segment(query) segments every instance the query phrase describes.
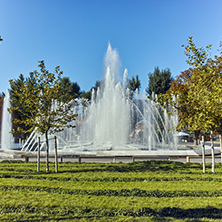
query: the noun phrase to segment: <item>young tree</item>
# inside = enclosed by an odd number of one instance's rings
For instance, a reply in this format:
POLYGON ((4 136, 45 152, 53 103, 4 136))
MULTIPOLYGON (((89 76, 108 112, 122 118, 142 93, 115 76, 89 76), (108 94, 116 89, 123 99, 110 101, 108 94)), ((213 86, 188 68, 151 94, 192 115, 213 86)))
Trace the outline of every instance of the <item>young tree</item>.
MULTIPOLYGON (((222 102, 221 98, 222 90, 222 58, 220 55, 219 57, 215 56, 214 59, 208 57, 208 50, 210 49, 210 45, 205 48, 198 48, 195 44, 192 37, 188 37, 188 44, 184 46, 185 50, 185 54, 187 57, 187 63, 192 67, 186 73, 185 82, 183 78, 180 78, 179 84, 173 83, 174 87, 169 90, 169 95, 165 96, 165 98, 170 98, 172 103, 172 96, 177 96, 177 100, 173 105, 179 112, 179 120, 178 128, 183 128, 187 127, 191 131, 199 131, 203 132, 210 131, 213 137, 213 132, 220 131, 222 126, 221 122, 222 118, 221 114, 222 108, 222 102)), ((212 158, 212 170, 214 173, 214 158, 212 158)), ((212 157, 214 157, 214 148, 212 142, 212 157)))
MULTIPOLYGON (((18 89, 14 92, 18 99, 19 103, 23 104, 22 109, 30 111, 26 114, 25 112, 26 118, 21 120, 15 118, 14 120, 15 124, 25 124, 31 127, 26 131, 30 132, 35 129, 38 132, 45 135, 46 143, 46 172, 50 171, 49 170, 49 150, 48 135, 56 132, 61 131, 66 127, 75 127, 72 123, 77 114, 73 113, 72 104, 73 99, 71 95, 64 103, 61 98, 63 93, 64 93, 61 89, 62 86, 61 81, 61 76, 63 72, 61 71, 59 66, 56 67, 54 74, 48 71, 45 66, 44 61, 40 61, 39 64, 40 72, 36 71, 30 73, 30 78, 24 81, 24 86, 18 89)), ((13 106, 10 110, 17 110, 21 112, 21 108, 18 104, 17 106, 13 106)), ((11 89, 15 88, 16 81, 10 80, 11 89)), ((13 104, 13 98, 12 101, 13 104)))
POLYGON ((169 68, 160 71, 159 67, 155 67, 154 71, 153 73, 149 73, 148 76, 149 80, 148 85, 148 89, 147 87, 146 91, 150 97, 152 94, 153 93, 157 95, 162 94, 160 93, 165 94, 170 87, 171 82, 173 79, 169 68))
POLYGON ((192 118, 189 118, 191 126, 194 123, 202 128, 200 129, 211 131, 211 138, 212 160, 212 172, 214 172, 214 153, 213 134, 216 132, 221 130, 222 122, 222 118, 221 114, 222 108, 221 104, 222 82, 222 58, 215 56, 213 59, 208 57, 207 51, 211 46, 207 46, 205 50, 202 46, 201 48, 197 48, 194 42, 192 37, 188 37, 188 44, 185 48, 185 53, 188 57, 188 64, 194 67, 194 71, 190 80, 189 94, 189 98, 193 103, 196 111, 192 118))

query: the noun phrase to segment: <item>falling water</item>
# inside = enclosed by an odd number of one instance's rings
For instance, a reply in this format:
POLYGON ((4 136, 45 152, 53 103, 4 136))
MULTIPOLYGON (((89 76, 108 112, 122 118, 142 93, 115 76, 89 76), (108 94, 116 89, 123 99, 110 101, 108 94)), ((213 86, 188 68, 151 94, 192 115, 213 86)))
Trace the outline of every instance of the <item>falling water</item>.
POLYGON ((4 149, 12 149, 14 144, 14 141, 13 136, 10 132, 12 128, 12 120, 11 115, 8 111, 8 108, 10 108, 9 93, 7 93, 4 99, 3 103, 2 120, 1 138, 1 148, 4 149))

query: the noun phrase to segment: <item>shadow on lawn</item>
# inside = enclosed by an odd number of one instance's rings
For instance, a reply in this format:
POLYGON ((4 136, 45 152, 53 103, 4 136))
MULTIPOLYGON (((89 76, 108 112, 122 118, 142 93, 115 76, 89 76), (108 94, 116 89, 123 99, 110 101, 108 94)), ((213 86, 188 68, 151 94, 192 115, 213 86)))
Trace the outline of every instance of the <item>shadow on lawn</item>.
MULTIPOLYGON (((79 220, 84 218, 89 220, 90 222, 90 219, 100 218, 104 218, 108 217, 113 219, 119 216, 130 217, 152 217, 153 221, 168 221, 167 218, 182 219, 190 219, 194 222, 194 221, 197 222, 204 218, 211 219, 221 219, 222 217, 222 209, 215 208, 211 207, 206 207, 208 208, 202 208, 188 209, 186 210, 178 208, 164 208, 158 212, 152 209, 148 208, 143 208, 139 209, 136 211, 118 210, 118 212, 114 211, 107 210, 99 212, 99 210, 98 209, 95 213, 92 209, 87 209, 87 212, 83 210, 82 214, 75 216, 72 215, 72 211, 71 214, 62 216, 63 215, 55 215, 41 216, 41 219, 33 218, 32 221, 36 221, 49 220, 55 219, 60 221, 65 220, 79 220)), ((29 221, 21 218, 19 221, 29 221)))
POLYGON ((167 172, 172 171, 170 172, 176 171, 174 172, 183 171, 188 171, 191 169, 201 169, 201 165, 200 164, 192 163, 185 164, 180 162, 168 161, 161 161, 152 160, 148 161, 128 163, 122 163, 102 165, 102 169, 98 163, 98 167, 90 167, 90 166, 84 169, 79 166, 79 169, 75 169, 74 171, 73 169, 62 171, 64 170, 59 171, 64 173, 71 172, 73 173, 78 172, 106 172, 104 171, 113 172, 138 172, 153 171, 151 172, 158 171, 162 171, 167 172))
MULTIPOLYGON (((146 161, 140 161, 129 163, 109 163, 105 164, 103 163, 99 163, 95 164, 95 163, 80 164, 76 163, 71 165, 70 164, 69 162, 65 163, 60 163, 59 166, 59 173, 63 173, 94 172, 145 172, 149 171, 154 172, 176 172, 197 174, 201 173, 202 169, 202 165, 198 163, 185 163, 173 161, 153 160, 150 160, 146 161), (193 172, 194 169, 198 170, 199 169, 201 171, 197 172, 193 172)), ((10 167, 10 163, 9 166, 6 166, 2 169, 9 171, 23 172, 29 174, 33 174, 36 170, 34 165, 32 169, 20 168, 18 169, 14 167, 10 167)), ((50 169, 54 168, 54 163, 50 163, 50 169)), ((207 165, 207 168, 212 167, 207 165)), ((53 171, 48 173, 48 174, 53 173, 53 171)), ((35 173, 38 174, 40 173, 35 173)))
POLYGON ((203 208, 187 209, 186 210, 178 208, 171 208, 167 207, 169 208, 164 208, 158 212, 159 216, 164 217, 171 217, 179 219, 192 218, 198 219, 199 218, 219 219, 222 219, 222 209, 220 209, 212 207, 203 208))

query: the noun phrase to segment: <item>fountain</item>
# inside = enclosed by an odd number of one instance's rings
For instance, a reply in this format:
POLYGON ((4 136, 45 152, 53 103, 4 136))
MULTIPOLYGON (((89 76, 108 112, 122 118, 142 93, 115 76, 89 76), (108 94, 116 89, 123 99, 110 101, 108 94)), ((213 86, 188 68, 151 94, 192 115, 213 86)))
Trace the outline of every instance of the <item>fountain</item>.
POLYGON ((8 111, 8 108, 10 108, 9 93, 7 92, 3 102, 2 119, 1 139, 1 148, 4 149, 12 149, 14 145, 14 141, 13 136, 10 132, 12 128, 12 120, 11 115, 8 111))
MULTIPOLYGON (((79 100, 74 103, 73 108, 78 115, 77 119, 74 122, 77 128, 65 128, 64 131, 57 133, 58 143, 58 148, 60 152, 82 153, 100 153, 104 152, 124 154, 143 151, 149 152, 157 150, 168 151, 170 150, 175 151, 177 148, 177 139, 174 129, 177 123, 177 115, 168 116, 167 111, 162 108, 152 101, 148 99, 144 92, 141 94, 137 91, 133 99, 131 93, 127 86, 128 71, 124 70, 123 79, 119 81, 120 60, 117 50, 113 49, 109 43, 104 61, 105 67, 105 77, 102 86, 97 91, 93 91, 91 102, 83 100, 79 100)), ((2 149, 13 149, 13 140, 12 136, 9 132, 11 129, 11 117, 6 109, 9 107, 9 94, 7 94, 4 101, 2 131, 2 149)), ((34 130, 21 149, 23 151, 36 151, 37 147, 37 138, 39 136, 34 130)), ((53 139, 54 135, 49 136, 50 150, 53 151, 53 139)), ((44 136, 41 136, 41 150, 45 150, 44 136)))
MULTIPOLYGON (((105 78, 102 85, 97 91, 93 91, 91 102, 86 106, 86 102, 81 100, 77 101, 78 105, 73 107, 79 115, 75 122, 76 128, 72 129, 68 128, 61 132, 57 133, 58 143, 58 147, 61 152, 71 152, 75 153, 90 152, 110 152, 129 153, 130 151, 141 150, 151 151, 156 150, 177 150, 177 139, 175 135, 174 127, 177 123, 177 115, 168 117, 166 110, 158 106, 152 101, 147 99, 144 91, 140 96, 138 90, 133 100, 130 96, 130 92, 127 86, 127 77, 128 73, 125 69, 122 81, 118 81, 119 77, 120 58, 117 51, 112 49, 109 43, 104 61, 105 65, 105 78)), ((30 150, 35 151, 37 146, 33 144, 37 139, 37 134, 33 133, 25 144, 22 150, 26 151, 30 150)), ((44 142, 41 148, 44 151, 44 142)), ((52 143, 51 149, 54 148, 52 143)), ((45 140, 43 136, 41 140, 45 140)))

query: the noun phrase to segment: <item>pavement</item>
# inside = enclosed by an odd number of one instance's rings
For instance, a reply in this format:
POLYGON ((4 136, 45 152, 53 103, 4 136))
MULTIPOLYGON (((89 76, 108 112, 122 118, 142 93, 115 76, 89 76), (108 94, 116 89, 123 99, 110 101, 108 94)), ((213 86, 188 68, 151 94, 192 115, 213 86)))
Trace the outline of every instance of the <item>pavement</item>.
MULTIPOLYGON (((170 160, 174 161, 187 162, 189 158, 189 162, 195 162, 202 163, 202 149, 200 145, 196 148, 192 148, 192 144, 187 144, 187 149, 181 150, 150 150, 152 151, 146 150, 112 150, 80 152, 78 154, 77 152, 73 153, 73 151, 67 152, 69 151, 63 152, 59 151, 58 154, 59 158, 58 159, 59 162, 101 162, 99 163, 122 162, 142 161, 151 160, 170 160)), ((28 161, 36 162, 37 160, 36 153, 26 152, 15 150, 0 150, 0 161, 5 160, 18 160, 27 161, 27 156, 29 156, 28 161)), ((206 162, 211 162, 211 150, 210 143, 206 142, 205 148, 206 162)), ((215 143, 215 162, 221 162, 220 150, 219 143, 215 143)), ((54 153, 50 153, 49 162, 55 162, 54 153)), ((45 154, 43 151, 41 154, 41 162, 45 162, 45 154)))

